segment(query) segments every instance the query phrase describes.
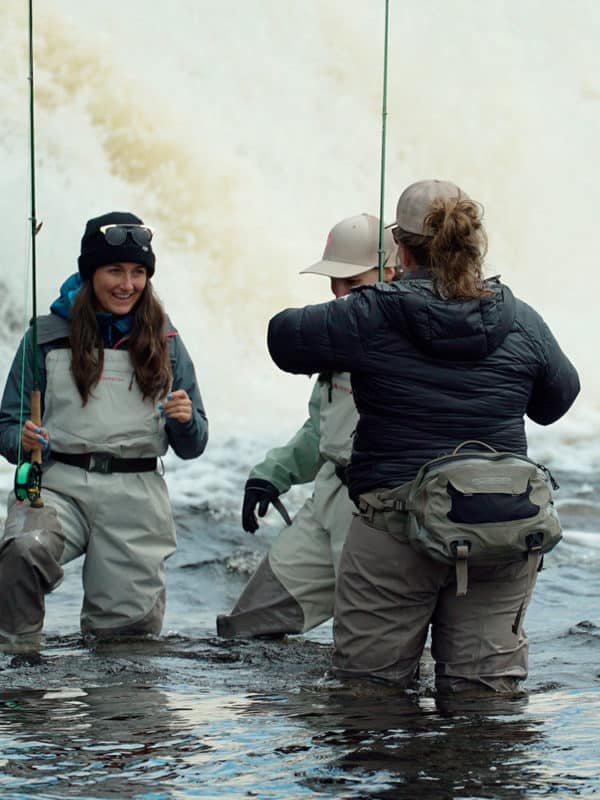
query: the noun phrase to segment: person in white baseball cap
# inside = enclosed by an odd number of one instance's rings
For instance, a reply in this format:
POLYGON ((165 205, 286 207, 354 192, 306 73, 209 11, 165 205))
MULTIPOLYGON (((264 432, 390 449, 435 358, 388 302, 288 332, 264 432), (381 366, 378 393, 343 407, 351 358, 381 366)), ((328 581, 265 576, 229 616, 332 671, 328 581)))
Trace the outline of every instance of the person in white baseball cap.
MULTIPOLYGON (((271 503, 286 515, 279 498, 294 485, 314 481, 314 490, 294 517, 280 533, 228 615, 218 615, 216 632, 223 637, 275 637, 306 632, 329 619, 333 613, 336 574, 345 536, 356 508, 348 496, 345 469, 350 459, 353 433, 358 420, 349 373, 320 373, 310 397, 308 419, 287 444, 269 451, 262 462, 253 468, 246 484, 242 510, 242 526, 247 532, 254 533, 259 527, 256 515, 263 517, 271 503)), ((341 220, 329 232, 321 260, 301 271, 329 277, 331 289, 336 299, 346 296, 356 287, 379 281, 379 218, 364 213, 341 220)), ((396 265, 397 249, 390 229, 385 229, 382 245, 383 279, 390 282, 398 276, 396 265)))
MULTIPOLYGON (((343 294, 347 293, 355 286, 376 282, 379 275, 372 270, 378 270, 379 258, 379 219, 366 213, 344 219, 335 225, 329 232, 321 260, 302 270, 301 274, 311 273, 327 276, 333 281, 341 281, 335 287, 348 289, 343 294)), ((392 280, 395 275, 395 258, 396 252, 392 234, 385 228, 383 247, 383 261, 384 269, 393 270, 383 274, 385 280, 392 280)))

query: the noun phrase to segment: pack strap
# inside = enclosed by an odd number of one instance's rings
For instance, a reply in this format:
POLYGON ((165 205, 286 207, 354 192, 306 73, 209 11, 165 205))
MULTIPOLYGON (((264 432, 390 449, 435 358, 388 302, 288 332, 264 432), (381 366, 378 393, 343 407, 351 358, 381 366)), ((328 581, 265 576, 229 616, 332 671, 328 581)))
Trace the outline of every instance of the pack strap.
MULTIPOLYGON (((535 576, 541 566, 542 553, 541 546, 534 546, 529 548, 527 556, 528 562, 528 577, 525 592, 513 624, 512 630, 515 635, 519 634, 525 605, 530 590, 535 580, 535 576)), ((456 591, 456 596, 462 596, 466 595, 468 586, 468 560, 470 549, 467 542, 461 543, 457 542, 454 549, 455 559, 455 569, 457 590, 456 591)))
POLYGON ((456 547, 456 557, 455 566, 457 590, 456 591, 456 596, 463 596, 467 594, 468 580, 468 565, 469 547, 465 544, 461 544, 456 547))
POLYGON ((541 548, 531 548, 528 553, 528 578, 525 593, 512 626, 512 633, 518 636, 521 631, 523 614, 527 598, 530 590, 534 583, 536 574, 539 570, 542 556, 541 548))

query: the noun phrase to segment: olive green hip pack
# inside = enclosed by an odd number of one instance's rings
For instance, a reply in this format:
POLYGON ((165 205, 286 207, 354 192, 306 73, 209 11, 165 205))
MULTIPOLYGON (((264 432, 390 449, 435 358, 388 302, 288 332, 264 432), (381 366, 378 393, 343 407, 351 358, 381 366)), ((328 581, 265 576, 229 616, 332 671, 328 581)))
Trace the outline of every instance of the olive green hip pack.
POLYGON ((539 567, 542 554, 554 548, 562 537, 560 521, 553 502, 552 489, 559 488, 548 469, 524 456, 509 452, 499 452, 484 443, 469 441, 461 444, 450 454, 425 463, 412 481, 396 489, 367 493, 359 498, 359 512, 366 521, 391 533, 406 537, 414 549, 437 561, 456 565, 457 595, 467 594, 467 565, 488 565, 528 559, 531 574, 539 567))

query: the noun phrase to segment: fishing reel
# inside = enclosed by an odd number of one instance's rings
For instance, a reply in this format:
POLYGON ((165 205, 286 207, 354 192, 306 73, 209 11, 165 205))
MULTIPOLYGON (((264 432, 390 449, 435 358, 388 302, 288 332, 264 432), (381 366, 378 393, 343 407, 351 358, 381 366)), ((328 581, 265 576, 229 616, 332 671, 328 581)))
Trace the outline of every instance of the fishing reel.
POLYGON ((14 483, 14 492, 17 499, 21 501, 29 500, 34 505, 39 504, 41 495, 42 481, 42 472, 41 465, 36 462, 23 462, 16 469, 14 483))

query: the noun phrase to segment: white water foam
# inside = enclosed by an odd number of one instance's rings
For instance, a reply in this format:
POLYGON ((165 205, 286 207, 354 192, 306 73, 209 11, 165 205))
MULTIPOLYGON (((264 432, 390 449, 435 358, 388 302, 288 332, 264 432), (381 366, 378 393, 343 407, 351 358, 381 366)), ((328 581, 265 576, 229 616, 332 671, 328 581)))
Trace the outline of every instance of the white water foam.
MULTIPOLYGON (((280 308, 328 298, 326 279, 297 273, 318 258, 330 225, 361 210, 378 213, 383 49, 383 4, 344 0, 298 3, 264 0, 222 4, 191 0, 153 7, 140 0, 72 3, 68 0, 48 0, 35 6, 34 23, 38 216, 45 222, 38 240, 38 310, 45 311, 63 278, 73 270, 85 219, 109 209, 133 209, 156 228, 156 285, 193 356, 212 427, 212 446, 228 451, 227 441, 283 442, 303 421, 310 385, 307 378, 283 375, 271 363, 264 344, 267 321, 280 308)), ((392 220, 398 193, 413 179, 435 176, 454 179, 485 205, 490 242, 487 274, 500 272, 517 293, 541 311, 582 374, 583 392, 570 416, 546 431, 530 425, 532 447, 548 460, 592 470, 600 463, 598 420, 600 385, 596 364, 598 272, 591 243, 599 205, 600 61, 597 45, 600 6, 590 0, 493 4, 459 0, 446 8, 434 0, 414 4, 391 3, 385 217, 392 220)), ((3 166, 1 279, 8 288, 10 307, 25 319, 23 304, 29 208, 27 18, 23 4, 8 0, 0 8, 1 53, 0 68, 0 149, 3 166)), ((0 330, 0 376, 3 380, 18 337, 15 326, 0 330)), ((240 454, 239 460, 255 461, 261 453, 240 454)))

